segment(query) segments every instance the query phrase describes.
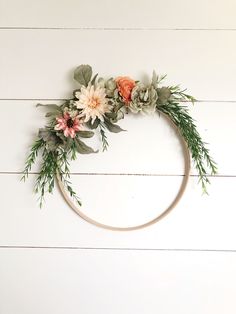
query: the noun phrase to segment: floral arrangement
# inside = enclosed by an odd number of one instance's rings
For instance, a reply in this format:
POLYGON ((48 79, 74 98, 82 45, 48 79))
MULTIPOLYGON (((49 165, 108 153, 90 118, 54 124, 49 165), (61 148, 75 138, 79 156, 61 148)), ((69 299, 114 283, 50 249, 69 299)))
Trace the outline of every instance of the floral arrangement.
MULTIPOLYGON (((25 165, 22 180, 26 179, 40 151, 42 152, 42 159, 41 168, 36 181, 35 190, 40 196, 40 206, 41 206, 46 192, 53 193, 56 175, 58 175, 72 198, 81 206, 81 201, 74 191, 69 180, 70 176, 69 163, 77 158, 77 153, 82 154, 97 153, 94 149, 84 143, 84 139, 92 137, 96 131, 101 137, 103 151, 108 148, 108 143, 106 133, 108 131, 117 133, 123 131, 117 123, 121 119, 129 112, 136 114, 143 113, 148 114, 163 113, 169 117, 178 128, 187 145, 192 157, 193 162, 198 172, 203 191, 207 193, 207 185, 209 181, 207 174, 207 168, 211 174, 216 174, 217 169, 216 164, 210 156, 209 151, 199 134, 185 104, 190 101, 194 103, 195 99, 178 86, 161 86, 165 76, 157 76, 154 71, 149 84, 145 85, 126 76, 106 79, 93 75, 91 65, 81 65, 74 71, 74 78, 78 84, 78 88, 73 93, 73 97, 67 100, 61 105, 51 104, 45 105, 48 109, 47 115, 48 123, 44 128, 39 129, 38 136, 32 146, 25 165)), ((36 106, 44 106, 40 104, 36 106)))

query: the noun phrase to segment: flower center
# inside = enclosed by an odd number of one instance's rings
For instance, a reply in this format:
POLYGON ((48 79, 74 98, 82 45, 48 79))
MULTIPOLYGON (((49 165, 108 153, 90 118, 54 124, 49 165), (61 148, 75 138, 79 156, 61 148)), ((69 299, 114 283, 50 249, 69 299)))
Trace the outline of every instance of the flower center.
POLYGON ((74 124, 74 122, 71 118, 67 120, 67 127, 72 128, 74 124))
POLYGON ((91 108, 95 108, 99 106, 100 104, 100 99, 97 97, 91 97, 91 100, 90 98, 88 106, 91 108))

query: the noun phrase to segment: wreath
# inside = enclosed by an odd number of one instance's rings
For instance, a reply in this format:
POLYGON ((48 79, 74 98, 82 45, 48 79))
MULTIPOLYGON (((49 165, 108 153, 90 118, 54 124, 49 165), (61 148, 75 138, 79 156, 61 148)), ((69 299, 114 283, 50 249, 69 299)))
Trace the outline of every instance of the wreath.
POLYGON ((98 153, 85 143, 84 139, 92 137, 95 133, 100 135, 103 151, 107 150, 108 144, 106 131, 118 133, 123 131, 117 123, 130 112, 134 114, 164 114, 175 125, 186 144, 194 165, 198 173, 203 192, 207 194, 207 185, 209 181, 207 171, 212 175, 216 174, 217 170, 216 164, 210 155, 206 144, 202 141, 193 119, 189 114, 188 107, 188 102, 194 104, 195 99, 178 86, 162 86, 165 76, 157 76, 154 70, 150 84, 145 84, 125 76, 114 78, 104 79, 97 74, 93 75, 91 65, 81 65, 74 70, 74 78, 79 87, 73 92, 73 97, 65 101, 60 105, 52 104, 45 105, 37 104, 37 106, 46 106, 48 110, 46 114, 48 121, 45 127, 39 129, 38 135, 33 144, 25 164, 22 180, 26 179, 40 152, 42 160, 40 170, 37 176, 34 191, 39 194, 39 203, 41 208, 46 192, 52 193, 55 185, 55 180, 57 176, 61 184, 68 191, 71 198, 81 207, 81 200, 74 190, 70 181, 70 172, 69 167, 70 161, 75 160, 78 154, 85 154, 98 153))

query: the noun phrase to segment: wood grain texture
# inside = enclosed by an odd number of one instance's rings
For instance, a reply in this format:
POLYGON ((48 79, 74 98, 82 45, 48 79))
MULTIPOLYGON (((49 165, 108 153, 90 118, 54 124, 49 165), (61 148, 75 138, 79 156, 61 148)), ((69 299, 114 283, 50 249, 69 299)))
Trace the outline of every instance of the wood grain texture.
POLYGON ((178 31, 141 31, 61 30, 5 30, 0 30, 1 53, 0 65, 1 69, 0 76, 0 99, 7 99, 57 99, 71 97, 72 90, 76 88, 76 83, 72 81, 73 71, 78 64, 90 64, 94 67, 94 71, 105 77, 121 75, 128 75, 136 79, 147 80, 151 76, 154 69, 160 74, 169 74, 165 84, 180 84, 199 100, 220 100, 229 101, 236 100, 235 93, 235 76, 236 68, 235 57, 236 33, 231 31, 196 31, 192 32, 178 31))
POLYGON ((21 0, 17 1, 11 0, 0 0, 0 27, 63 27, 67 28, 71 27, 86 28, 182 28, 225 29, 236 29, 235 15, 236 5, 234 0, 227 0, 223 1, 217 0, 210 0, 206 1, 202 0, 197 1, 191 0, 168 0, 164 1, 158 0, 148 0, 144 1, 128 0, 119 2, 114 0, 100 0, 98 4, 96 0, 83 1, 79 0, 64 0, 56 2, 55 0, 40 0, 42 1, 21 0))
POLYGON ((59 314, 72 313, 88 313, 93 314, 102 313, 127 314, 134 313, 141 314, 145 312, 151 314, 158 313, 173 313, 173 309, 176 314, 205 314, 212 313, 219 314, 223 313, 234 314, 236 309, 235 295, 236 269, 236 255, 232 254, 184 252, 139 252, 131 251, 127 252, 105 251, 96 252, 92 251, 37 250, 0 250, 1 263, 0 270, 1 283, 0 288, 2 302, 0 306, 1 313, 13 314, 17 313, 26 314, 30 313, 41 314, 50 312, 59 314))

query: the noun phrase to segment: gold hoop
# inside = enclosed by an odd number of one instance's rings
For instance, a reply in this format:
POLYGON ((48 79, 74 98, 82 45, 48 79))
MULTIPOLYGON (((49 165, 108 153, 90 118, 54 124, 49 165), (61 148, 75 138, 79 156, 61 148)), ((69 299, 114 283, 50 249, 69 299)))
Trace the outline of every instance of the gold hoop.
POLYGON ((65 200, 72 209, 82 218, 86 221, 98 227, 110 230, 117 231, 129 231, 141 229, 149 226, 157 222, 166 216, 179 202, 183 195, 187 185, 191 168, 191 164, 189 150, 186 143, 179 130, 170 117, 165 114, 159 113, 162 115, 169 121, 172 126, 177 132, 177 134, 180 140, 184 150, 183 152, 185 161, 185 169, 183 179, 178 192, 176 196, 170 205, 159 215, 155 218, 143 224, 129 227, 117 227, 104 224, 92 219, 86 215, 81 211, 79 206, 75 205, 75 204, 70 197, 66 191, 59 174, 57 174, 57 180, 60 191, 65 200))

